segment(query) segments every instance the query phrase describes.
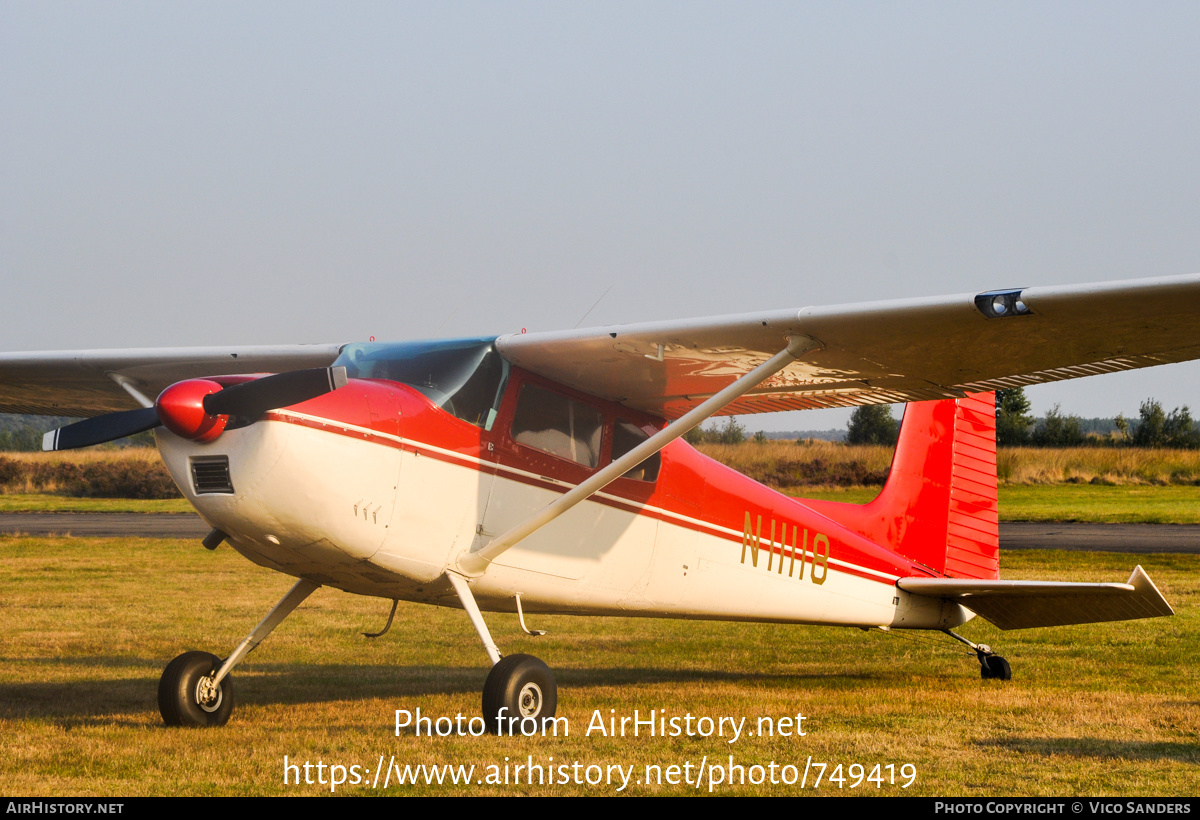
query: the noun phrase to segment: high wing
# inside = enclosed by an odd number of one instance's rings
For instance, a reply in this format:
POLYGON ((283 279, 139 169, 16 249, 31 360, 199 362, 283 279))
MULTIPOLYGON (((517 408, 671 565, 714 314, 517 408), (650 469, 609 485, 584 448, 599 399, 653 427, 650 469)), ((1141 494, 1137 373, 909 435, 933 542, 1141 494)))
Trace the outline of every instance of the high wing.
POLYGON ((337 356, 341 346, 334 344, 136 349, 16 353, 0 355, 0 412, 77 417, 91 417, 145 405, 130 391, 135 391, 151 401, 166 387, 181 380, 208 376, 290 371, 329 366, 337 356))
MULTIPOLYGON (((774 311, 720 317, 502 336, 496 348, 509 362, 581 391, 674 420, 790 346, 800 357, 718 411, 725 415, 868 404, 930 400, 1200 358, 1200 274, 1077 286, 1019 288, 951 296, 774 311)), ((338 356, 339 344, 39 352, 0 355, 0 412, 86 417, 137 407, 135 392, 151 399, 167 386, 182 379, 214 375, 286 371, 327 366, 338 356)))
POLYGON ((626 325, 575 331, 534 333, 500 337, 497 347, 507 360, 559 383, 674 420, 802 336, 812 341, 809 352, 721 410, 724 415, 963 397, 967 393, 1021 386, 1200 358, 1200 274, 1075 286, 1018 288, 941 297, 786 310, 703 319, 626 325))

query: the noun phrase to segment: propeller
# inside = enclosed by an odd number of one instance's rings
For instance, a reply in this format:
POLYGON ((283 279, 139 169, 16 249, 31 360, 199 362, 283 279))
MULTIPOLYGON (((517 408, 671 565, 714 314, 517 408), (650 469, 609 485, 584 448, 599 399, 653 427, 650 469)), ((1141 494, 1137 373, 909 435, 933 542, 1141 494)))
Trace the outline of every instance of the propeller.
POLYGON ((159 426, 160 422, 156 408, 151 407, 127 411, 112 413, 88 419, 49 431, 44 436, 42 449, 47 451, 73 449, 114 440, 149 430, 159 426))
POLYGON ((346 367, 339 366, 286 372, 225 387, 209 379, 190 379, 170 385, 157 398, 154 407, 111 413, 78 422, 46 433, 43 440, 43 450, 66 450, 103 443, 163 426, 182 437, 202 443, 213 441, 229 426, 245 426, 256 421, 267 411, 300 403, 343 387, 347 382, 346 367))

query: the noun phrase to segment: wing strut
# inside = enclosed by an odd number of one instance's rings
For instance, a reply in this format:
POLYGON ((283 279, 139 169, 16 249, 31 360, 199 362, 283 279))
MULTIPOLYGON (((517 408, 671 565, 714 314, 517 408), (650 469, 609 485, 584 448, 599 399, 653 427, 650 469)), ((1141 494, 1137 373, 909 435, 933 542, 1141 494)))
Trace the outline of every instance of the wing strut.
POLYGON ((128 393, 132 397, 144 408, 150 408, 155 406, 155 402, 140 391, 133 381, 127 377, 117 372, 110 371, 105 374, 128 393))
POLYGON ((675 421, 552 502, 528 519, 488 542, 477 550, 461 553, 456 562, 459 570, 469 576, 482 575, 495 558, 571 508, 600 490, 743 395, 820 344, 807 336, 789 336, 787 347, 733 382, 675 421))

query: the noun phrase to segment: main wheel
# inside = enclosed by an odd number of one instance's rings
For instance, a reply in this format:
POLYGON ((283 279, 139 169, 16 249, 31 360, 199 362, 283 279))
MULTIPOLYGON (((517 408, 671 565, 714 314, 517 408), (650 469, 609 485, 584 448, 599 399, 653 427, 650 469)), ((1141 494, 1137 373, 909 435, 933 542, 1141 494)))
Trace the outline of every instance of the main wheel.
POLYGON ((536 657, 524 654, 517 654, 504 658, 492 667, 485 682, 482 698, 482 711, 490 731, 496 734, 520 734, 524 724, 527 729, 531 724, 521 722, 533 718, 540 730, 542 718, 553 717, 557 706, 557 690, 555 678, 548 666, 536 657))
POLYGON ((1002 657, 998 655, 985 656, 981 663, 981 678, 986 679, 1011 680, 1011 668, 1008 662, 1002 657))
POLYGON ((167 726, 207 727, 224 725, 230 717, 233 706, 233 685, 231 676, 227 675, 214 690, 208 685, 222 664, 222 660, 209 653, 194 651, 177 656, 165 669, 159 683, 158 700, 161 715, 167 726))

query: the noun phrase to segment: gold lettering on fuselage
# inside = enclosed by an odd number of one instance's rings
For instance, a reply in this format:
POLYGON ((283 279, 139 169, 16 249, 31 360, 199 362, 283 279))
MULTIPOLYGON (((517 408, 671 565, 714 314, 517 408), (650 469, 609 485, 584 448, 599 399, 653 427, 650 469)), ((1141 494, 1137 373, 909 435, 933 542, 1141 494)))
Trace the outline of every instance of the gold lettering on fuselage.
POLYGON ((788 568, 787 575, 801 581, 804 577, 806 559, 809 566, 809 579, 816 584, 823 584, 828 576, 830 542, 825 534, 815 533, 812 540, 812 551, 809 553, 809 531, 793 524, 790 545, 788 541, 787 522, 781 522, 778 543, 776 539, 776 522, 771 518, 769 534, 764 544, 762 536, 763 523, 761 515, 757 516, 757 522, 752 522, 751 514, 747 510, 745 517, 741 558, 741 563, 745 564, 749 553, 751 566, 758 567, 760 550, 765 549, 767 556, 765 570, 782 575, 786 563, 788 568), (778 562, 774 561, 778 547, 778 562))

